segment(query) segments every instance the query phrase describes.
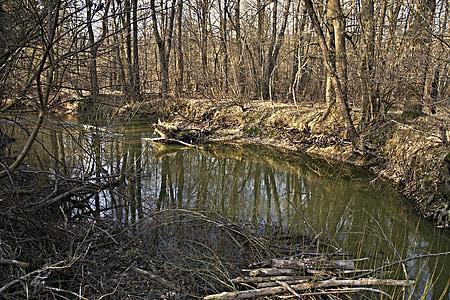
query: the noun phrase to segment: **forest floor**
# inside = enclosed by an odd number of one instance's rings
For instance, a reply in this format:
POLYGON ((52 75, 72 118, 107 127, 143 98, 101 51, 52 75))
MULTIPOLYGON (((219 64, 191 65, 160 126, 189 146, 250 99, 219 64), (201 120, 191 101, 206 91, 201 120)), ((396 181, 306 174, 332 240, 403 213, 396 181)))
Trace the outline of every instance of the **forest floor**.
MULTIPOLYGON (((322 117, 327 109, 326 104, 302 104, 298 105, 260 101, 211 100, 206 99, 177 99, 165 103, 151 101, 132 105, 128 109, 132 116, 155 120, 159 118, 183 128, 197 128, 208 134, 206 141, 211 142, 224 142, 246 144, 261 144, 272 147, 294 151, 361 166, 369 169, 379 176, 391 180, 401 194, 411 202, 418 214, 433 221, 440 228, 450 228, 450 144, 450 108, 438 106, 436 115, 427 114, 411 119, 404 117, 400 111, 393 110, 383 120, 370 123, 367 128, 363 143, 359 143, 360 150, 355 151, 350 142, 346 137, 345 129, 338 113, 332 113, 324 121, 322 117)), ((358 121, 360 117, 356 112, 352 118, 358 121)))

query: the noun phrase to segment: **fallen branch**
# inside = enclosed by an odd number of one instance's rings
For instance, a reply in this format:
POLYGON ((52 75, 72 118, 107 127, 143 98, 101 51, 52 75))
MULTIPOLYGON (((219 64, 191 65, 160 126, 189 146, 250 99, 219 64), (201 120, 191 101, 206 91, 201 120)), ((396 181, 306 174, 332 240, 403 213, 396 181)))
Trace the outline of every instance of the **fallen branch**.
POLYGON ((192 144, 179 140, 170 138, 159 137, 157 138, 153 138, 145 139, 143 140, 148 140, 152 142, 169 142, 171 143, 178 144, 194 148, 202 149, 199 146, 192 144))
POLYGON ((19 261, 12 259, 0 259, 0 265, 14 265, 23 268, 25 268, 29 266, 29 263, 19 261))
POLYGON ((300 276, 270 276, 266 277, 238 277, 234 279, 230 280, 234 283, 261 283, 266 282, 285 281, 289 281, 306 279, 308 277, 300 276))
MULTIPOLYGON (((289 286, 296 292, 306 290, 321 288, 338 287, 342 286, 343 287, 353 286, 357 287, 362 286, 377 286, 381 285, 392 286, 402 286, 404 287, 412 285, 415 281, 409 280, 376 279, 372 278, 362 278, 358 280, 348 280, 350 279, 340 280, 332 279, 323 281, 304 283, 289 286)), ((283 285, 278 287, 272 287, 249 290, 245 291, 225 292, 204 297, 205 300, 215 300, 238 299, 244 299, 256 297, 276 295, 284 293, 288 291, 283 285)))
POLYGON ((174 284, 171 283, 161 277, 151 273, 145 270, 135 267, 133 267, 132 270, 137 273, 143 275, 147 276, 147 277, 152 279, 167 287, 171 289, 175 289, 175 288, 174 284))

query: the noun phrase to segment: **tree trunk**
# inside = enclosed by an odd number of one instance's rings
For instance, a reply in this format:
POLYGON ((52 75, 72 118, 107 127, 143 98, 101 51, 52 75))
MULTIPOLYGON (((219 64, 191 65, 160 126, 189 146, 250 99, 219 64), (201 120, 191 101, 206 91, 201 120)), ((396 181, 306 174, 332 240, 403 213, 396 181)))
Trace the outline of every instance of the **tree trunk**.
MULTIPOLYGON (((375 30, 374 7, 374 0, 362 0, 362 19, 364 46, 364 53, 362 65, 362 76, 363 74, 362 83, 363 88, 362 101, 361 131, 363 131, 366 124, 373 116, 370 111, 370 107, 374 107, 373 88, 372 80, 373 76, 375 49, 375 30)), ((375 113, 372 109, 372 113, 375 113)))
POLYGON ((127 64, 128 76, 129 74, 128 81, 128 92, 132 92, 130 96, 134 96, 135 86, 133 69, 132 46, 132 39, 131 16, 131 5, 130 0, 125 0, 125 22, 124 26, 125 32, 126 54, 127 64))
MULTIPOLYGON (((334 29, 332 24, 333 16, 333 11, 331 3, 331 0, 326 0, 327 5, 326 6, 326 11, 327 33, 325 37, 327 46, 330 52, 331 56, 331 62, 335 68, 336 64, 335 43, 334 29)), ((334 104, 335 100, 335 96, 332 83, 331 75, 326 71, 325 92, 325 100, 328 105, 328 110, 331 111, 331 109, 334 104)))
POLYGON ((350 111, 344 97, 341 78, 340 79, 336 69, 332 63, 332 55, 328 49, 322 29, 311 0, 304 0, 306 6, 313 26, 315 31, 318 36, 319 41, 319 45, 322 51, 324 59, 325 64, 328 72, 329 72, 336 96, 336 99, 340 107, 341 113, 347 128, 348 133, 351 141, 354 147, 356 147, 357 137, 357 133, 354 126, 352 119, 350 115, 350 111))
POLYGON ((96 98, 99 94, 99 86, 97 72, 97 53, 98 47, 95 42, 95 39, 92 25, 92 21, 93 17, 92 10, 93 3, 92 0, 86 0, 87 16, 87 23, 88 35, 90 58, 89 70, 90 78, 90 93, 91 97, 96 98))
POLYGON ((271 99, 274 93, 272 90, 271 82, 281 46, 283 41, 288 19, 291 0, 287 0, 287 2, 283 16, 282 23, 279 33, 277 28, 278 18, 278 0, 273 1, 272 22, 272 36, 271 34, 269 49, 267 53, 267 57, 266 66, 262 83, 263 91, 262 90, 263 99, 271 99))
POLYGON ((199 11, 200 13, 199 18, 201 31, 200 34, 200 51, 201 61, 203 80, 202 84, 204 89, 209 87, 208 64, 208 27, 207 29, 208 23, 208 12, 209 0, 202 0, 200 6, 199 11))
POLYGON ((223 10, 220 1, 219 4, 219 8, 221 28, 221 33, 220 37, 222 54, 223 62, 223 83, 222 85, 225 93, 228 93, 229 85, 229 65, 228 42, 228 36, 227 19, 229 7, 229 3, 228 0, 223 0, 223 10))
POLYGON ((239 97, 243 97, 245 95, 246 91, 245 76, 244 67, 243 54, 244 56, 243 47, 241 32, 241 24, 240 17, 241 19, 240 10, 240 6, 241 0, 236 0, 235 4, 234 23, 234 27, 236 35, 237 51, 238 56, 237 71, 236 77, 238 82, 238 93, 239 97))
POLYGON ((177 92, 180 96, 183 92, 184 84, 184 58, 182 44, 182 27, 183 5, 183 1, 181 0, 179 2, 178 0, 177 21, 177 59, 178 71, 176 85, 177 92))
POLYGON ((133 78, 133 88, 134 96, 138 98, 139 100, 140 96, 140 78, 139 57, 139 53, 138 30, 138 20, 137 11, 138 7, 137 0, 133 0, 132 3, 133 25, 133 63, 132 67, 133 73, 132 72, 133 78))
POLYGON ((169 91, 169 66, 171 49, 172 43, 175 14, 176 6, 175 8, 176 0, 172 0, 171 7, 169 13, 169 21, 166 28, 166 32, 164 32, 165 39, 163 39, 160 32, 157 18, 156 13, 156 9, 155 0, 150 1, 151 10, 151 14, 153 29, 153 33, 157 44, 159 60, 160 68, 160 78, 161 82, 160 89, 161 96, 162 96, 164 100, 167 96, 169 91))

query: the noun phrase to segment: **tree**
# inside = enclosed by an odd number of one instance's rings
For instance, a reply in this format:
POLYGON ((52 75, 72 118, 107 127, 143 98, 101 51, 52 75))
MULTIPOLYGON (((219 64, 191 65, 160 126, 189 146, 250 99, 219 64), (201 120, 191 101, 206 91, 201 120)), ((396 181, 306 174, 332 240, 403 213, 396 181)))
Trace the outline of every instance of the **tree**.
POLYGON ((88 35, 90 59, 90 64, 89 68, 90 72, 90 93, 92 97, 96 98, 99 94, 99 83, 97 71, 97 53, 99 48, 101 44, 105 38, 108 30, 108 16, 110 4, 110 1, 107 1, 104 10, 104 14, 102 18, 102 31, 101 35, 96 42, 93 28, 93 24, 95 13, 99 11, 104 5, 100 5, 94 8, 94 4, 92 0, 86 0, 87 18, 86 23, 87 25, 88 35))
POLYGON ((160 88, 160 92, 163 98, 167 97, 169 90, 169 66, 171 50, 172 46, 174 27, 174 22, 176 6, 176 0, 171 0, 171 7, 166 7, 167 13, 162 15, 161 27, 158 23, 156 5, 154 0, 150 0, 151 14, 153 29, 153 33, 157 44, 159 57, 160 75, 160 79, 161 83, 160 88))
MULTIPOLYGON (((311 0, 305 0, 305 4, 307 8, 309 16, 315 31, 318 36, 319 41, 319 45, 322 51, 324 62, 331 77, 331 81, 334 87, 334 91, 336 96, 336 99, 340 107, 341 113, 346 125, 350 139, 355 147, 356 146, 357 140, 357 132, 356 132, 344 94, 342 86, 342 80, 339 76, 343 69, 342 64, 340 67, 340 71, 336 70, 339 68, 333 65, 332 60, 333 60, 332 53, 330 52, 326 43, 325 37, 316 13, 313 4, 311 0)), ((333 21, 333 26, 335 31, 335 35, 341 35, 343 34, 339 20, 333 21)), ((330 0, 336 2, 331 5, 338 11, 340 11, 340 5, 338 0, 330 0)), ((335 55, 342 58, 342 54, 338 53, 335 55)), ((334 39, 336 40, 340 40, 341 36, 334 39)))

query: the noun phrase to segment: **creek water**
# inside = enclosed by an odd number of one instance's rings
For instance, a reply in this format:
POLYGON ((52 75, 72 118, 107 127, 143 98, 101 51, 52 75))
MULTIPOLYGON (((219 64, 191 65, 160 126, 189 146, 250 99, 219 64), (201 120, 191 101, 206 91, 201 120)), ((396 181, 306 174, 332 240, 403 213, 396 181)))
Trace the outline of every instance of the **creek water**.
MULTIPOLYGON (((273 231, 297 234, 306 232, 330 238, 348 252, 353 252, 357 257, 370 257, 379 265, 426 254, 450 251, 450 236, 448 231, 438 230, 429 222, 419 219, 410 206, 388 183, 361 169, 342 164, 333 163, 303 155, 289 154, 266 148, 254 146, 211 145, 202 149, 175 147, 158 147, 149 140, 153 135, 152 125, 144 123, 122 123, 96 127, 84 127, 76 120, 54 118, 45 125, 38 138, 26 163, 41 168, 70 177, 93 180, 97 177, 125 173, 127 186, 122 192, 126 197, 115 199, 106 190, 93 199, 92 208, 101 216, 112 218, 116 221, 129 224, 145 217, 155 211, 171 208, 194 209, 215 212, 269 234, 273 231)), ((405 266, 408 277, 417 281, 409 295, 413 299, 450 299, 448 288, 450 277, 450 255, 407 260, 405 266)), ((17 155, 28 136, 16 126, 8 126, 8 133, 18 138, 9 151, 11 156, 17 155)))

